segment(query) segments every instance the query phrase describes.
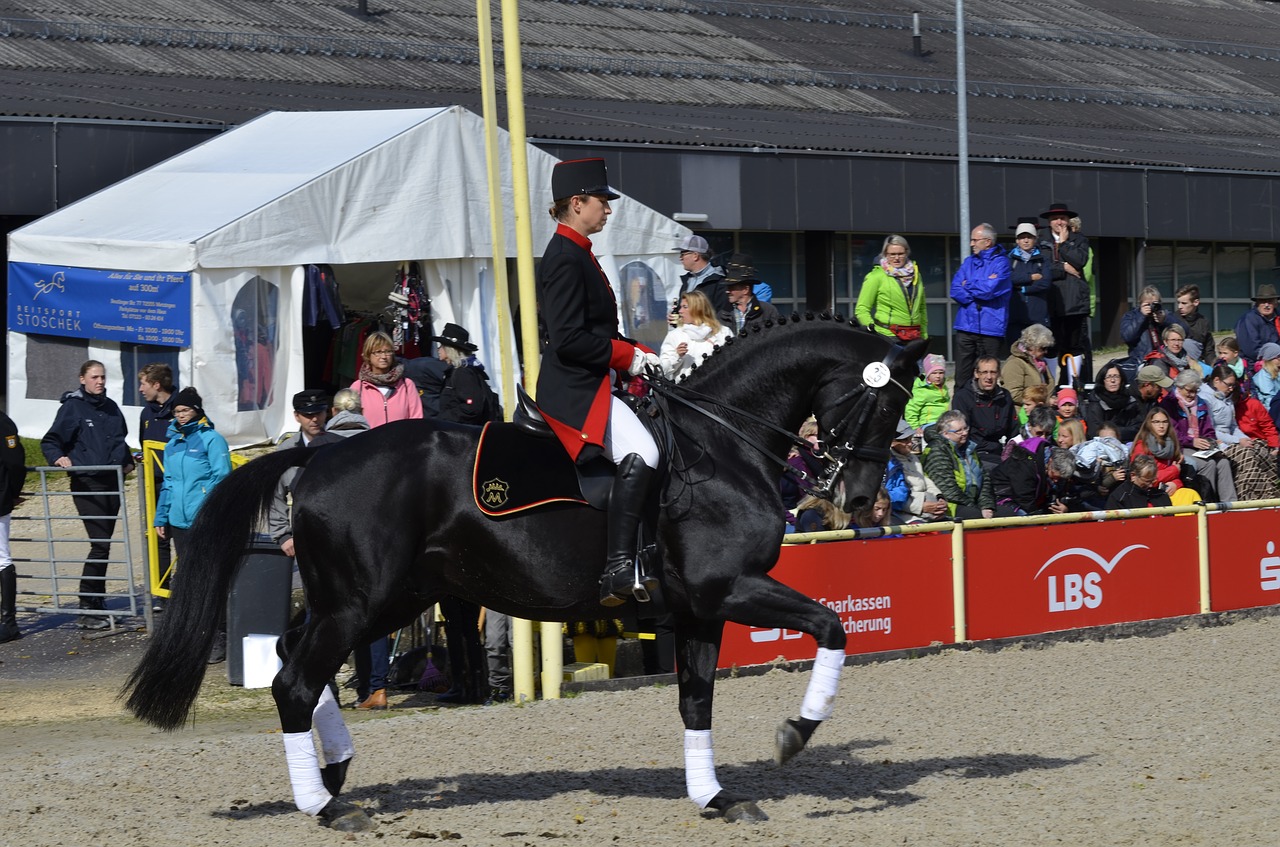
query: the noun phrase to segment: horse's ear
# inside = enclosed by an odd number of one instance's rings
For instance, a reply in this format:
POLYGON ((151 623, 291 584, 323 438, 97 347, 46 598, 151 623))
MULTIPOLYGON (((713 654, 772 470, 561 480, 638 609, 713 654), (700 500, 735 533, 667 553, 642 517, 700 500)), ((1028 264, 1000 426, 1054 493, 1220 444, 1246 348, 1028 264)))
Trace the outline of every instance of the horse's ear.
POLYGON ((913 363, 918 363, 928 351, 930 341, 926 338, 919 338, 909 342, 904 346, 903 359, 913 363))

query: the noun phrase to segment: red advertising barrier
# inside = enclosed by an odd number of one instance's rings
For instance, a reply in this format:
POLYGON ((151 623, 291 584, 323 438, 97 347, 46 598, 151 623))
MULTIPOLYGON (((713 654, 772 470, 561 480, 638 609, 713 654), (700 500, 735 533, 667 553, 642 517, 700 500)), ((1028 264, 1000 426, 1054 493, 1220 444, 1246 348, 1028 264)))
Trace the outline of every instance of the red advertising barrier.
POLYGON ((981 640, 1199 613, 1199 579, 1196 517, 1189 514, 1082 524, 1062 524, 971 532, 965 536, 968 639, 981 640))
MULTIPOLYGON (((925 646, 935 642, 954 642, 950 536, 926 534, 900 538, 784 546, 771 576, 837 611, 848 636, 847 653, 866 653, 925 646)), ((729 623, 724 631, 719 667, 741 666, 766 663, 781 657, 791 660, 812 660, 817 649, 813 639, 793 630, 750 627, 729 623)))
POLYGON ((1213 611, 1232 610, 1280 603, 1280 530, 1277 524, 1277 512, 1271 508, 1266 510, 1217 512, 1208 514, 1208 526, 1210 573, 1210 604, 1213 611))

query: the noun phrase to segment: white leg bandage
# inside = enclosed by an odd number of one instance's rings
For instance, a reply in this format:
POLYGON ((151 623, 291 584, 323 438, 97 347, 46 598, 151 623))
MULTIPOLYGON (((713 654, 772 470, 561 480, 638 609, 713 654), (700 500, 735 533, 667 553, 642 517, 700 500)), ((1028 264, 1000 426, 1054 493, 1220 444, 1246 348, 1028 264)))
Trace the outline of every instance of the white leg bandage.
POLYGON ((722 790, 715 773, 711 730, 685 730, 684 742, 685 768, 687 795, 700 808, 706 808, 707 804, 722 790))
POLYGON ((329 685, 325 685, 313 714, 313 725, 319 737, 321 752, 326 766, 350 759, 354 756, 354 748, 352 738, 342 718, 339 705, 333 695, 329 685))
POLYGON ((300 811, 313 816, 317 815, 332 798, 322 781, 314 742, 310 731, 305 732, 283 733, 283 737, 289 774, 296 806, 300 811))
POLYGON ((815 660, 800 712, 802 718, 821 721, 829 718, 832 714, 839 681, 843 667, 845 655, 844 651, 819 648, 815 660))

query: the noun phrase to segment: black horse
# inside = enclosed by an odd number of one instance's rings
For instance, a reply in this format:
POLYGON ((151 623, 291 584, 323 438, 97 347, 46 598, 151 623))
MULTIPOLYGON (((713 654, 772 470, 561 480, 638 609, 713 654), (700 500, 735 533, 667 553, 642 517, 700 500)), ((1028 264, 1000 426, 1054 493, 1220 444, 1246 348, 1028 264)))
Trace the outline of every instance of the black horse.
MULTIPOLYGON (((280 640, 283 666, 272 686, 280 717, 296 805, 339 830, 367 829, 373 824, 357 806, 337 800, 354 749, 328 683, 355 645, 399 628, 446 595, 463 597, 500 612, 535 620, 599 619, 598 580, 605 544, 605 515, 587 506, 563 503, 496 519, 479 512, 472 491, 472 464, 481 429, 423 420, 393 423, 327 448, 278 451, 251 461, 224 480, 203 505, 183 553, 182 572, 166 615, 125 687, 128 708, 140 719, 170 731, 185 724, 203 678, 219 615, 246 538, 287 466, 307 466, 295 488, 293 514, 296 554, 310 609, 309 621, 280 640), (310 732, 315 726, 326 765, 321 768, 310 732)), ((690 799, 735 821, 767 818, 754 802, 721 789, 715 775, 710 734, 715 673, 724 622, 806 632, 820 647, 799 717, 781 723, 774 757, 782 763, 801 750, 831 708, 844 658, 845 634, 835 612, 771 578, 783 531, 778 468, 805 416, 816 414, 830 459, 825 484, 835 502, 848 511, 865 504, 881 483, 890 445, 927 341, 896 346, 835 316, 794 316, 731 341, 667 394, 698 398, 690 404, 667 400, 678 455, 656 527, 665 599, 675 618, 680 711, 685 725, 686 782, 690 799)))

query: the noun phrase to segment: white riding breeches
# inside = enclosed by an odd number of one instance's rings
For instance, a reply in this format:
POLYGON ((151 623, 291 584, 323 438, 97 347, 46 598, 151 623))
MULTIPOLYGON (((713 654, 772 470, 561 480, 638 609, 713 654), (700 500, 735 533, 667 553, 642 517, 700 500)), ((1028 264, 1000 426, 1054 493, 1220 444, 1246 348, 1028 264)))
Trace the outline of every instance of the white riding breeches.
POLYGON ((636 453, 650 469, 658 469, 659 451, 653 438, 627 403, 616 396, 612 396, 609 421, 604 438, 604 445, 610 459, 617 464, 629 454, 636 453))

